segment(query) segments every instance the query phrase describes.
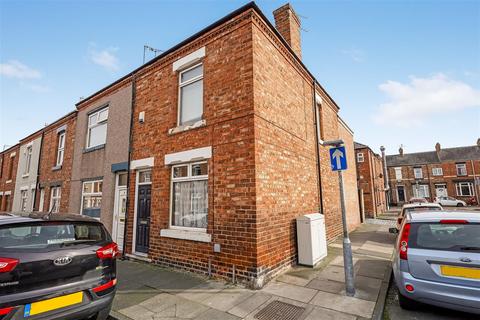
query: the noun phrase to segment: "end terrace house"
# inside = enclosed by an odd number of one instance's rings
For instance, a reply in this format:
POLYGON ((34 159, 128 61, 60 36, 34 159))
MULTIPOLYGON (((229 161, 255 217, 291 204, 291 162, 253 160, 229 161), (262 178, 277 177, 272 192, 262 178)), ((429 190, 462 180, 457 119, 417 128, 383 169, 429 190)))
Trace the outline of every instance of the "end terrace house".
POLYGON ((13 200, 15 189, 16 180, 16 176, 19 154, 19 143, 6 149, 0 153, 0 211, 6 211, 8 212, 12 210, 13 200))
POLYGON ((121 239, 116 235, 123 235, 123 231, 117 232, 117 228, 123 228, 123 218, 119 218, 118 212, 125 211, 126 188, 130 124, 132 88, 130 82, 121 82, 114 88, 103 90, 101 94, 97 94, 84 99, 76 104, 77 113, 75 131, 73 142, 73 160, 72 164, 68 212, 78 213, 99 219, 104 223, 107 228, 113 235, 115 240, 121 245, 121 239))
POLYGON ((73 111, 54 122, 43 128, 43 135, 38 176, 38 184, 34 211, 47 212, 68 212, 68 206, 73 158, 73 152, 76 128, 76 116, 77 112, 73 111))
POLYGON ((346 143, 350 165, 344 176, 346 189, 349 229, 353 230, 360 222, 353 148, 353 132, 338 115, 339 107, 307 69, 301 59, 300 20, 289 3, 274 11, 275 28, 254 3, 249 3, 195 34, 94 95, 93 100, 124 87, 126 82, 132 83, 133 88, 128 200, 125 251, 128 256, 178 268, 229 278, 233 276, 256 287, 262 287, 270 277, 295 263, 297 252, 295 217, 311 213, 324 213, 326 220, 327 238, 331 240, 342 234, 337 174, 331 171, 328 148, 320 144, 324 141, 342 138, 346 143))
POLYGON ((19 150, 17 170, 15 176, 16 181, 13 202, 12 211, 20 212, 32 212, 35 206, 36 191, 38 179, 39 162, 43 135, 43 131, 39 130, 20 141, 19 146, 19 150))

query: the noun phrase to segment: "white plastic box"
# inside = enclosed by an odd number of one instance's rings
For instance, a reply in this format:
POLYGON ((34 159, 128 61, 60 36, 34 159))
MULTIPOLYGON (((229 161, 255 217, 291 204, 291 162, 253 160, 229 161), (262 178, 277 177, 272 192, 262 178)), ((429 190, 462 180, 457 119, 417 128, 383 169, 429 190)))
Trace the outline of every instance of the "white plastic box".
POLYGON ((296 218, 297 228, 298 263, 302 265, 313 266, 316 264, 327 255, 327 245, 324 215, 317 213, 309 214, 296 218))

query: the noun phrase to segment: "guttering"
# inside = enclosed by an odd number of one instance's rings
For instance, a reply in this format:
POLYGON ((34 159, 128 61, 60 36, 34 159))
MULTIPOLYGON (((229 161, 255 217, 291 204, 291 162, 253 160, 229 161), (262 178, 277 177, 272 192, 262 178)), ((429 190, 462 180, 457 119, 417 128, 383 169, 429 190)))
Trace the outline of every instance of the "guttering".
POLYGON ((36 211, 35 209, 37 196, 37 192, 39 188, 39 183, 41 164, 42 154, 43 150, 44 138, 45 131, 42 131, 41 138, 39 153, 37 168, 37 172, 35 186, 35 195, 33 199, 32 210, 32 211, 36 211))
POLYGON ((320 149, 319 150, 320 140, 320 136, 319 128, 320 124, 318 123, 319 119, 317 110, 316 93, 316 85, 317 83, 315 79, 313 81, 313 110, 315 122, 315 132, 316 132, 315 136, 316 154, 318 178, 317 183, 318 187, 319 207, 320 212, 319 213, 323 214, 323 204, 321 176, 320 157, 319 153, 320 149))
POLYGON ((191 36, 176 45, 165 51, 163 53, 137 68, 131 72, 107 86, 99 90, 93 94, 75 104, 76 107, 88 101, 97 95, 130 77, 131 77, 143 69, 153 64, 159 60, 172 53, 208 32, 232 19, 238 15, 252 8, 264 21, 271 30, 279 39, 286 48, 293 56, 301 66, 316 83, 327 97, 332 101, 336 108, 341 109, 335 101, 319 83, 313 75, 304 64, 301 59, 297 56, 291 47, 270 21, 263 13, 256 3, 252 1, 237 9, 191 36))
MULTIPOLYGON (((122 257, 125 258, 127 243, 127 238, 128 220, 131 200, 130 195, 130 185, 131 175, 130 171, 131 167, 131 158, 132 148, 133 132, 134 114, 134 110, 136 95, 136 74, 133 74, 132 77, 131 107, 130 114, 129 142, 128 147, 128 151, 127 174, 127 189, 126 204, 125 221, 123 239, 122 253, 122 257)), ((132 240, 132 246, 133 244, 133 238, 132 240)), ((132 250, 133 253, 133 247, 132 250)))

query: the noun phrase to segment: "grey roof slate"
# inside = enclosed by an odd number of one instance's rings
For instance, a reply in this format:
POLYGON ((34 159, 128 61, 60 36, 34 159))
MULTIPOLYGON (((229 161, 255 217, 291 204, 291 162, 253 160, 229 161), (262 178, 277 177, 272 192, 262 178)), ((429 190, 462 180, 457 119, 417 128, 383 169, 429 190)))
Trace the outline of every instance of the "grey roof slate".
POLYGON ((438 153, 435 151, 424 152, 405 154, 403 156, 399 154, 386 156, 387 166, 395 166, 416 165, 438 163, 449 161, 457 161, 480 160, 480 147, 473 145, 475 146, 470 146, 450 148, 441 149, 438 153))

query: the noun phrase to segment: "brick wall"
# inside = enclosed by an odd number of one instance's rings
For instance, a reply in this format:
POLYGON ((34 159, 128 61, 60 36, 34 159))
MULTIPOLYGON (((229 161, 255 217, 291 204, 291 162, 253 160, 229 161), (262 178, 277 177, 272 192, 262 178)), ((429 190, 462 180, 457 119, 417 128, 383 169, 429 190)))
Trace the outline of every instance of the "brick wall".
POLYGON ((0 155, 2 158, 2 173, 0 179, 0 192, 2 193, 0 207, 0 211, 11 211, 12 207, 15 189, 16 177, 19 155, 19 146, 18 144, 8 149, 3 151, 0 155), (14 153, 15 156, 11 157, 14 153))

